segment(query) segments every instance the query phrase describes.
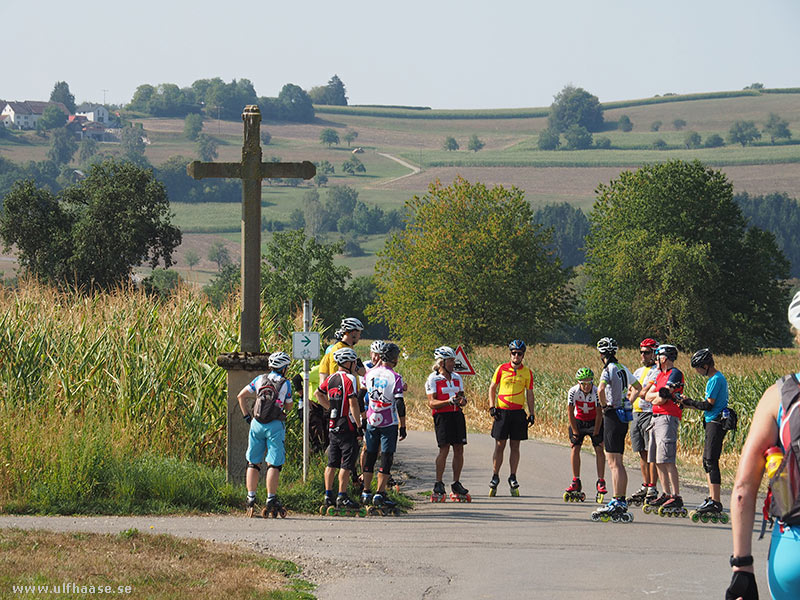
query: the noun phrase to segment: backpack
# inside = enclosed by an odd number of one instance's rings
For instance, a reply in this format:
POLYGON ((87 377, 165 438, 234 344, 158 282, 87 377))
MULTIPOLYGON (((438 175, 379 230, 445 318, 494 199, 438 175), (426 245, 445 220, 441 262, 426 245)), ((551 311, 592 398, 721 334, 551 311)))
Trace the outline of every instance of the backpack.
POLYGON ((280 377, 277 381, 272 379, 267 376, 263 376, 261 383, 256 392, 256 400, 253 407, 253 418, 263 424, 276 420, 285 421, 286 415, 282 408, 277 404, 278 397, 286 378, 280 377))
POLYGON ((721 426, 724 431, 736 431, 738 427, 738 416, 734 409, 729 406, 720 413, 719 417, 721 426))
POLYGON ((800 525, 800 401, 800 384, 795 375, 791 374, 783 377, 779 381, 781 398, 782 414, 779 426, 779 439, 784 449, 784 458, 776 473, 770 478, 768 496, 766 502, 769 506, 769 515, 779 520, 780 524, 791 525, 800 525), (781 494, 773 494, 773 485, 781 476, 788 483, 790 494, 781 498, 781 494))

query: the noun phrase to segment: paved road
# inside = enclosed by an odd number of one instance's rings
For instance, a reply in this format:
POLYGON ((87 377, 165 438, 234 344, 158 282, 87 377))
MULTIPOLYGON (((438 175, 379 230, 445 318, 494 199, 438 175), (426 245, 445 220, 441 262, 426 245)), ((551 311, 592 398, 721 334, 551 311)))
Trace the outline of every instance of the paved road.
MULTIPOLYGON (((498 497, 487 498, 492 439, 475 433, 469 437, 462 480, 473 496, 472 504, 420 502, 413 512, 398 518, 335 518, 292 515, 284 520, 247 519, 231 516, 185 517, 0 517, 0 526, 117 533, 127 528, 243 544, 294 560, 307 567, 306 576, 319 583, 318 597, 339 599, 365 593, 379 598, 495 598, 506 597, 559 599, 576 598, 655 598, 702 599, 722 597, 730 576, 727 561, 731 547, 729 526, 692 524, 688 519, 668 519, 636 512, 634 524, 592 523, 588 516, 596 505, 564 503, 560 496, 569 479, 569 451, 566 447, 531 441, 522 444, 522 464, 518 475, 523 495, 512 499, 502 483, 498 497)), ((410 432, 408 439, 400 444, 398 458, 404 471, 416 476, 406 486, 411 493, 432 488, 435 445, 430 432, 410 432)), ((753 544, 759 585, 766 595, 764 568, 768 544, 765 540, 753 544)), ((594 482, 594 458, 584 454, 585 482, 594 482)), ((684 489, 684 498, 692 505, 705 497, 700 489, 684 489)), ((638 486, 638 475, 632 472, 631 480, 638 486)))

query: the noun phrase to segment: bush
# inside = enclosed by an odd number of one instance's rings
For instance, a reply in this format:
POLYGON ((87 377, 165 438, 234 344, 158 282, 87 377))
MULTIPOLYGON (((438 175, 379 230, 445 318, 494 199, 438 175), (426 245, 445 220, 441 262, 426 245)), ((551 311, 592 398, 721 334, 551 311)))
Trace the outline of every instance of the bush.
POLYGON ((558 148, 560 144, 560 134, 556 130, 548 128, 540 133, 537 141, 537 145, 540 150, 554 150, 558 148))
POLYGON ((659 130, 662 125, 662 121, 657 120, 657 121, 652 122, 650 128, 651 131, 655 132, 659 131, 659 130))
POLYGON ((629 132, 633 129, 633 125, 630 119, 627 115, 622 115, 618 121, 617 125, 620 130, 624 132, 629 132))
POLYGON ((652 148, 656 150, 665 150, 667 147, 667 143, 661 138, 657 138, 652 144, 652 148))
POLYGON ((596 148, 601 149, 607 149, 611 148, 611 141, 608 137, 604 136, 600 136, 595 139, 595 144, 596 148))
POLYGON ((708 148, 712 148, 721 147, 725 145, 723 138, 718 134, 714 133, 707 137, 702 147, 708 148))

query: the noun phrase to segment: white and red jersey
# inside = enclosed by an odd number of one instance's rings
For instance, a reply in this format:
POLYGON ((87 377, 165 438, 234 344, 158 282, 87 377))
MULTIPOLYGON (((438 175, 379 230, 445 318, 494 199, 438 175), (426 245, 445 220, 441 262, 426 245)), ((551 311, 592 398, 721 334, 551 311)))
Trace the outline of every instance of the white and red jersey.
MULTIPOLYGON (((432 394, 434 400, 441 401, 448 401, 455 397, 457 393, 464 391, 462 377, 457 373, 450 374, 450 379, 436 372, 432 372, 428 378, 425 385, 425 390, 426 394, 432 394)), ((432 409, 432 414, 435 414, 460 411, 462 407, 450 404, 442 408, 432 409)))
POLYGON ((595 421, 599 404, 598 391, 597 387, 593 384, 591 390, 588 394, 583 392, 580 385, 577 384, 568 390, 568 404, 578 420, 585 421, 595 421))

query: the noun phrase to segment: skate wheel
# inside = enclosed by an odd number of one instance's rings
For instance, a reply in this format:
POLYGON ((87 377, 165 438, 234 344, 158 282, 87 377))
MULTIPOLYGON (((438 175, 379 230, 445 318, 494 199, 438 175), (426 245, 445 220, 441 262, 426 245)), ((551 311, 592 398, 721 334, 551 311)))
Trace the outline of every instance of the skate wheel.
POLYGON ((318 511, 320 515, 324 516, 326 513, 326 508, 324 505, 320 507, 318 511))
POLYGON ((253 518, 254 516, 254 508, 252 507, 248 507, 246 510, 246 518, 253 518))
POLYGON ((359 517, 366 517, 367 513, 367 510, 363 508, 361 508, 354 514, 359 517))
POLYGON ((596 496, 596 503, 601 503, 601 505, 604 501, 604 494, 600 493, 599 492, 596 496))
POLYGON ((514 497, 519 497, 520 495, 519 489, 517 488, 513 488, 511 491, 511 496, 514 497))
POLYGON ((375 507, 371 507, 367 508, 367 515, 370 516, 374 516, 379 512, 377 508, 375 507))
POLYGON ((699 516, 701 523, 708 523, 709 521, 709 517, 707 514, 703 514, 699 516))
POLYGON ((657 511, 657 514, 662 517, 667 516, 667 514, 665 510, 661 507, 659 507, 657 511))
POLYGON ((729 517, 727 513, 721 513, 719 517, 719 521, 723 524, 727 524, 729 521, 729 517))
POLYGON ((632 523, 634 519, 633 514, 629 513, 624 513, 622 516, 622 522, 627 523, 632 523))
POLYGON ((609 515, 605 514, 602 515, 601 516, 601 521, 604 522, 608 522, 612 519, 611 518, 609 515))
POLYGON ((281 518, 286 518, 287 514, 287 512, 285 508, 281 508, 279 513, 281 518))
POLYGON ((581 492, 579 497, 580 501, 580 502, 584 502, 586 497, 585 493, 581 492))
POLYGON ((490 488, 489 493, 489 497, 495 497, 497 492, 496 488, 490 488))
POLYGON ((615 514, 616 515, 612 515, 611 520, 615 523, 620 522, 621 518, 621 517, 615 514))
MULTIPOLYGON (((465 498, 466 498, 466 502, 471 503, 471 497, 468 493, 465 498)), ((517 494, 518 496, 518 493, 517 494)))
POLYGON ((688 511, 686 508, 682 508, 680 511, 680 517, 685 518, 688 516, 688 511))
POLYGON ((597 522, 601 520, 600 515, 594 512, 591 515, 591 519, 593 522, 597 522))
POLYGON ((716 524, 719 520, 717 515, 713 514, 709 516, 709 519, 711 522, 716 524))
POLYGON ((569 497, 568 493, 565 492, 562 497, 564 502, 569 502, 569 497))
POLYGON ((648 504, 644 504, 642 508, 642 510, 644 513, 645 514, 650 514, 652 509, 652 507, 648 504))
POLYGON ((689 516, 692 522, 694 523, 698 523, 701 519, 702 518, 696 511, 692 511, 689 516))
POLYGON ((333 506, 328 506, 326 510, 326 515, 329 516, 336 516, 338 512, 336 508, 333 506))

